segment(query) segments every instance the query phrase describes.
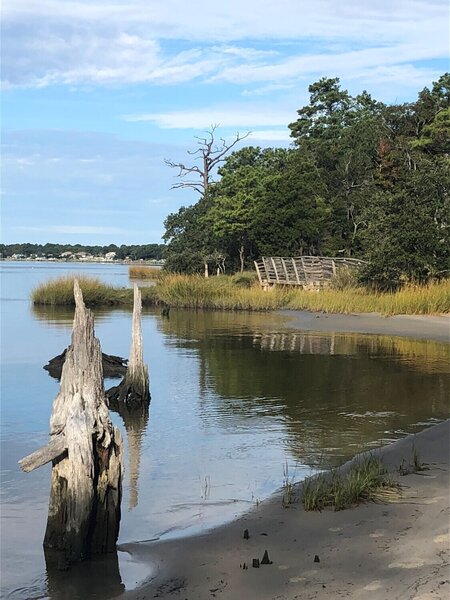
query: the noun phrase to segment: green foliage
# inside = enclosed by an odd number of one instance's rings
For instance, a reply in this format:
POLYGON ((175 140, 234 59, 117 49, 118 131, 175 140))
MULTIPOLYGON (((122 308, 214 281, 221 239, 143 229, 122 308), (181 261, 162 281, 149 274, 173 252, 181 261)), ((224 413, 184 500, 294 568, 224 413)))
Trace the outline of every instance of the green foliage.
POLYGON ((419 94, 416 102, 388 105, 376 101, 365 91, 355 96, 342 89, 338 78, 323 78, 309 87, 310 99, 307 105, 299 109, 297 119, 289 125, 294 144, 290 149, 246 147, 226 157, 218 172, 220 180, 209 185, 207 194, 194 206, 169 216, 166 222, 168 269, 183 272, 200 272, 215 253, 223 256, 229 270, 243 269, 261 255, 271 256, 326 255, 357 256, 371 261, 360 281, 380 290, 394 290, 406 284, 444 278, 450 274, 450 205, 450 74, 446 73, 429 88, 424 88, 419 94))

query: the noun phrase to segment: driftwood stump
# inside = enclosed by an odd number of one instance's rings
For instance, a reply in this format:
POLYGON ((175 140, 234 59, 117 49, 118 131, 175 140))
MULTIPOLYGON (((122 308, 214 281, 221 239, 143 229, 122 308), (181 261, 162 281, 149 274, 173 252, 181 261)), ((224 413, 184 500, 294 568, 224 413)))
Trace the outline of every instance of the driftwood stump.
POLYGON ((115 549, 120 523, 120 510, 122 490, 122 440, 119 430, 111 424, 104 390, 100 343, 94 336, 94 319, 91 311, 86 309, 78 283, 75 279, 74 292, 76 305, 71 344, 67 351, 61 378, 60 390, 53 404, 50 426, 51 440, 47 446, 20 461, 21 467, 27 472, 52 460, 52 475, 48 519, 44 542, 44 548, 61 551, 69 562, 81 560, 92 554, 111 552, 115 549))
POLYGON ((128 369, 121 383, 107 391, 110 402, 124 402, 130 407, 149 403, 150 399, 148 370, 143 361, 142 333, 141 328, 141 314, 142 310, 141 293, 136 284, 134 284, 134 301, 132 323, 132 330, 130 354, 128 365, 128 369))

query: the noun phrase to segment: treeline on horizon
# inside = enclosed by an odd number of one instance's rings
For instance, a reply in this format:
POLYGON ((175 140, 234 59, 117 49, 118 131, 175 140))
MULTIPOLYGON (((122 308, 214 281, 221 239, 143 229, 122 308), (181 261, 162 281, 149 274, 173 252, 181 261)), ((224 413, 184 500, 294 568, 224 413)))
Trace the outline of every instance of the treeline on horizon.
POLYGON ((16 254, 22 255, 26 257, 37 256, 42 256, 48 258, 59 258, 63 253, 68 252, 75 254, 80 252, 84 252, 96 256, 103 256, 111 251, 116 253, 116 259, 121 260, 128 258, 132 260, 159 260, 163 258, 166 246, 162 244, 132 245, 119 245, 111 244, 106 246, 94 245, 68 244, 59 244, 47 243, 45 244, 21 243, 6 245, 0 243, 0 256, 4 258, 16 254))
POLYGON ((290 149, 245 147, 228 155, 218 170, 219 180, 209 185, 206 191, 194 205, 180 208, 165 219, 166 269, 186 273, 202 272, 206 262, 230 273, 251 266, 253 260, 261 256, 290 256, 309 255, 352 256, 368 260, 369 264, 362 274, 362 280, 381 289, 394 289, 408 282, 424 282, 450 276, 450 73, 445 73, 429 88, 423 88, 415 102, 387 105, 374 99, 366 91, 354 97, 340 87, 339 78, 324 78, 309 87, 310 103, 298 110, 298 118, 289 125, 292 142, 290 149))

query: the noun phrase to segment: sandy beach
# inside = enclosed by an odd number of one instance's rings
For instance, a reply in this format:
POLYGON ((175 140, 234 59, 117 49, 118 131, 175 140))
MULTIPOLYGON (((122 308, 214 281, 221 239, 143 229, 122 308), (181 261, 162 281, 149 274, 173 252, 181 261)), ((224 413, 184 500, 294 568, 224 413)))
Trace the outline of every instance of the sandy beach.
POLYGON ((353 314, 341 314, 319 313, 304 311, 293 311, 283 310, 276 313, 286 317, 286 325, 297 330, 334 333, 352 333, 384 335, 433 340, 450 343, 450 316, 446 315, 438 316, 407 315, 397 315, 386 317, 375 313, 353 314))
MULTIPOLYGON (((153 598, 189 600, 203 600, 217 598, 224 600, 276 600, 348 598, 382 600, 390 599, 443 600, 450 597, 450 494, 449 490, 450 420, 377 450, 384 463, 401 485, 401 493, 388 502, 372 502, 342 511, 305 512, 298 501, 284 508, 281 491, 232 522, 202 535, 172 540, 122 545, 120 549, 129 552, 138 560, 153 564, 153 576, 139 588, 121 595, 124 600, 141 600, 153 598), (412 464, 414 447, 426 470, 401 476, 398 468, 401 463, 412 464), (267 549, 271 563, 254 569, 251 562, 256 558, 261 560, 267 549), (244 539, 244 530, 249 531, 249 539, 244 539)), ((290 326, 305 330, 374 333, 448 341, 449 317, 381 317, 377 315, 316 315, 309 313, 290 313, 290 326)))

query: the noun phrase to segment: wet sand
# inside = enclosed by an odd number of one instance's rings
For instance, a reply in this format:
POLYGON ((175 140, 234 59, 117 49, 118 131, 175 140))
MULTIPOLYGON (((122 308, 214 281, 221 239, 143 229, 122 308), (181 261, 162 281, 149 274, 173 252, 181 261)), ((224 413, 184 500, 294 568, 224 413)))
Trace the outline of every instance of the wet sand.
POLYGON ((386 317, 375 313, 351 314, 318 313, 303 311, 293 311, 283 310, 276 313, 286 317, 286 326, 299 330, 321 332, 374 334, 407 337, 419 339, 426 339, 450 343, 450 316, 397 315, 386 317))
POLYGON ((414 435, 409 436, 379 450, 385 464, 396 472, 402 461, 413 462, 413 445, 428 470, 397 477, 402 487, 402 495, 391 502, 370 503, 339 512, 328 510, 319 513, 305 512, 298 502, 283 508, 281 493, 263 503, 241 518, 201 536, 143 544, 126 544, 121 547, 139 559, 154 564, 155 572, 153 579, 139 589, 124 594, 120 598, 137 600, 160 598, 199 600, 218 598, 225 600, 258 600, 331 599, 343 597, 379 600, 399 598, 420 600, 445 599, 450 596, 449 491, 449 458, 450 420, 414 435), (266 549, 273 564, 252 568, 252 558, 262 558, 266 549), (249 540, 242 537, 245 529, 249 531, 249 540), (321 562, 314 562, 316 554, 321 562))
MULTIPOLYGON (((143 543, 123 544, 120 549, 130 553, 137 560, 153 564, 153 577, 137 589, 119 596, 125 600, 146 600, 152 598, 190 600, 220 599, 225 600, 328 600, 344 597, 358 599, 383 600, 389 599, 442 600, 450 598, 450 493, 449 488, 450 420, 382 448, 377 451, 401 485, 402 494, 389 502, 368 503, 343 511, 326 510, 320 513, 305 512, 298 501, 284 508, 280 492, 234 521, 203 535, 172 540, 143 543), (414 447, 427 470, 402 476, 397 469, 403 461, 412 465, 414 447), (262 559, 266 549, 273 564, 252 568, 253 558, 262 559), (243 534, 248 528, 250 539, 244 539, 243 534)), ((384 317, 377 315, 330 315, 281 311, 288 318, 286 326, 308 331, 369 333, 449 341, 450 321, 449 317, 384 317)))

